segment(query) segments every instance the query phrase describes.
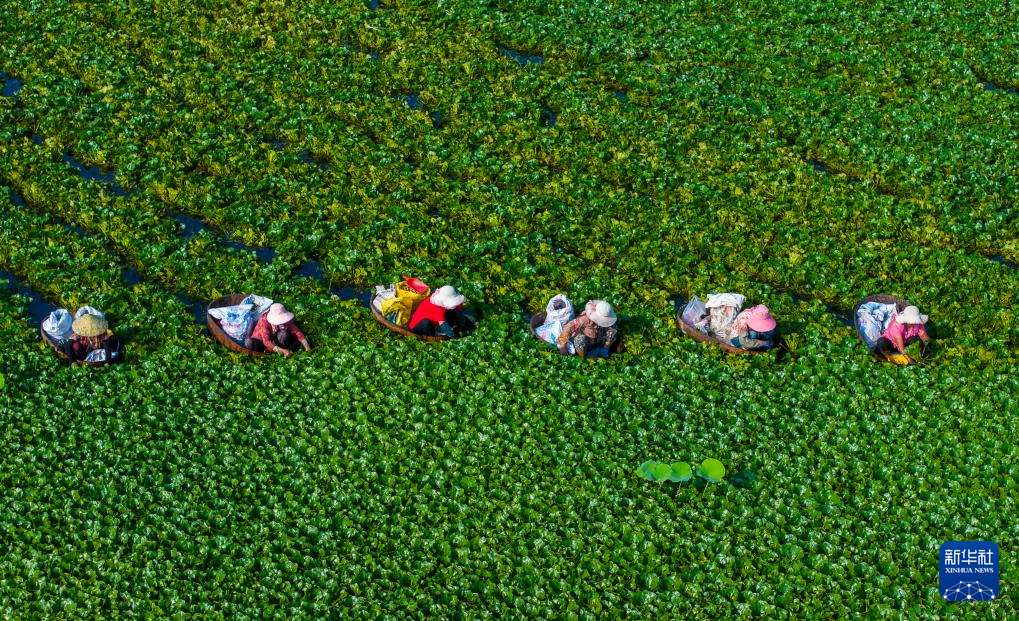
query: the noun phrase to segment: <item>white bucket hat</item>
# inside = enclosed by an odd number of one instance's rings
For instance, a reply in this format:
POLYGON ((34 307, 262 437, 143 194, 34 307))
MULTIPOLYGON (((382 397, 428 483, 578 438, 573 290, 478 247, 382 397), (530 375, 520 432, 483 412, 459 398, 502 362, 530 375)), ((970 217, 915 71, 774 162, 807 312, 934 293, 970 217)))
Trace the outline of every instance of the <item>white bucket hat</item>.
POLYGON ((590 319, 597 325, 601 327, 609 327, 615 324, 617 320, 616 315, 610 304, 604 301, 598 301, 594 309, 589 315, 590 319))
POLYGON ((72 332, 72 318, 70 314, 66 309, 61 308, 52 312, 43 322, 42 327, 48 336, 54 340, 58 341, 63 341, 68 339, 72 332))
POLYGON ((919 309, 915 306, 910 305, 906 307, 902 312, 897 315, 897 320, 899 324, 926 324, 929 316, 920 314, 919 309))
POLYGON ((465 296, 457 292, 455 288, 449 284, 441 287, 430 296, 430 301, 437 306, 448 309, 454 309, 464 303, 466 300, 465 296))

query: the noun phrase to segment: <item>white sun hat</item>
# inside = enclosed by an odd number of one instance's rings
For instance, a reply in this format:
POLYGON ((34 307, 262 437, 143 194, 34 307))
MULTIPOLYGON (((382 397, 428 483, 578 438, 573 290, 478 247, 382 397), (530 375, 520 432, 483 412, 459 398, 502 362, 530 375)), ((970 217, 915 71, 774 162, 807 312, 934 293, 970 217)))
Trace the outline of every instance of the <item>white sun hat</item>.
POLYGON ((466 300, 465 296, 461 294, 451 285, 447 285, 441 287, 430 296, 430 301, 437 306, 448 309, 454 309, 463 304, 466 300))
POLYGON ((616 314, 609 303, 604 301, 598 301, 593 311, 589 315, 590 319, 597 325, 601 327, 609 327, 615 324, 617 320, 616 314))
POLYGON ((926 324, 929 316, 920 314, 919 309, 915 306, 910 305, 906 307, 902 312, 898 314, 897 318, 898 324, 926 324))

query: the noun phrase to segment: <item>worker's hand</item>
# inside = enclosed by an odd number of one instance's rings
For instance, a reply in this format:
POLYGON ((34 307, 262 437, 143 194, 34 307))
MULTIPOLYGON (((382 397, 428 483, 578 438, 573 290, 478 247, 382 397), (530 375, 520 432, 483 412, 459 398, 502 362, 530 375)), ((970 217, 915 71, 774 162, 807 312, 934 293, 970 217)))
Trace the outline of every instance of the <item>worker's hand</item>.
POLYGON ((276 351, 281 354, 286 358, 289 358, 292 353, 291 350, 282 347, 278 347, 276 351))
POLYGON ((309 343, 306 339, 301 342, 306 352, 310 352, 311 348, 309 343))

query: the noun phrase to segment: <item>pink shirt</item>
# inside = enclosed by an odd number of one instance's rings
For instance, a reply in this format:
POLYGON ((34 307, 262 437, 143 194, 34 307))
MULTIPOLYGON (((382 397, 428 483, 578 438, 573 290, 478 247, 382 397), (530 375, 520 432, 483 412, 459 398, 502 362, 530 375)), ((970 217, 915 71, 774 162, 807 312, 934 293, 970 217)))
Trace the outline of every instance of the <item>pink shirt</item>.
MULTIPOLYGON (((271 337, 275 329, 268 321, 268 311, 261 316, 251 334, 251 338, 262 341, 266 349, 272 351, 276 351, 277 347, 273 342, 271 337)), ((292 320, 280 327, 284 328, 296 338, 300 341, 304 340, 305 336, 297 327, 294 321, 292 320)))
POLYGON ((917 338, 921 335, 926 333, 925 325, 921 324, 908 324, 904 325, 899 323, 896 317, 892 317, 882 336, 893 343, 896 343, 896 338, 900 338, 904 344, 910 339, 917 338))

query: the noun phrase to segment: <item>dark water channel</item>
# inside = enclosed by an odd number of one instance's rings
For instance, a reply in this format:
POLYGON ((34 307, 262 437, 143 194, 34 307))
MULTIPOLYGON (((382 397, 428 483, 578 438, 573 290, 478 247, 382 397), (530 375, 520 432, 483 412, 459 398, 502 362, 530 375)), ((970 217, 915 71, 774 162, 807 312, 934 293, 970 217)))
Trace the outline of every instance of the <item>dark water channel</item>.
POLYGON ((183 228, 180 236, 186 241, 205 232, 226 247, 236 252, 245 252, 254 254, 261 262, 270 263, 274 260, 276 253, 275 249, 267 247, 252 248, 241 242, 231 238, 232 231, 225 236, 219 234, 209 227, 200 219, 176 212, 166 214, 169 218, 181 224, 183 228))
POLYGON ((184 294, 176 294, 175 296, 188 310, 194 319, 197 325, 207 326, 206 311, 206 304, 193 298, 184 294))
POLYGON ((1009 88, 1001 87, 992 83, 988 82, 984 82, 983 85, 985 90, 996 91, 1004 91, 1009 94, 1019 95, 1019 91, 1009 88))
POLYGON ((63 160, 78 171, 79 176, 88 181, 94 181, 104 185, 109 192, 116 196, 126 196, 129 194, 116 180, 116 174, 112 171, 106 171, 99 167, 92 167, 84 164, 78 160, 65 149, 63 153, 63 160))
POLYGON ((10 199, 15 206, 20 207, 26 207, 26 204, 23 198, 16 192, 13 189, 9 189, 9 195, 10 199))
POLYGON ((0 269, 0 281, 7 281, 1 285, 8 295, 20 295, 28 300, 29 323, 33 328, 38 328, 46 318, 56 307, 48 302, 37 292, 12 274, 0 269))
POLYGON ((421 110, 422 106, 419 94, 414 93, 401 98, 401 99, 410 109, 416 111, 421 110))
POLYGON ((523 67, 529 64, 544 64, 545 60, 542 56, 534 54, 528 54, 517 51, 504 46, 500 46, 499 49, 504 55, 514 60, 523 67))
POLYGON ((330 167, 328 162, 326 160, 314 157, 310 151, 305 150, 300 153, 298 157, 304 163, 317 166, 322 172, 328 171, 330 167))
POLYGON ((992 261, 999 264, 1003 265, 1008 268, 1013 270, 1017 269, 1016 263, 1007 259, 1000 255, 995 255, 987 257, 992 261))
POLYGON ((362 301, 367 306, 370 300, 371 296, 371 291, 360 290, 353 287, 335 287, 330 285, 332 284, 326 277, 324 268, 320 262, 311 260, 294 270, 294 275, 309 278, 316 280, 325 287, 329 288, 330 293, 337 296, 343 301, 354 300, 362 301))
POLYGON ((23 83, 20 79, 10 76, 0 71, 0 79, 2 79, 3 85, 1 93, 3 97, 15 97, 22 87, 23 83))
POLYGON ((544 119, 544 125, 550 128, 555 127, 556 121, 557 121, 558 113, 552 112, 548 107, 543 107, 541 111, 544 119))

